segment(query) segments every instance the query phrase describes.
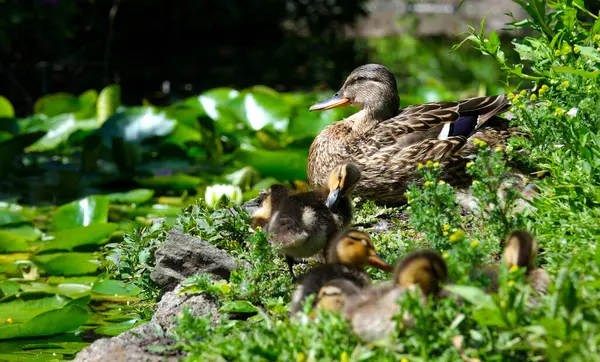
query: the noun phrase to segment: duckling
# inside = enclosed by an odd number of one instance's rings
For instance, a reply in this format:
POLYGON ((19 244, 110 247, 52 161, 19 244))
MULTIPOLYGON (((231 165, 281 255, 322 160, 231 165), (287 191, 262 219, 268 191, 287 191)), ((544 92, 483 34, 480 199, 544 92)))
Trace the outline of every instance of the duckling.
MULTIPOLYGON (((540 295, 546 295, 550 281, 550 276, 544 269, 536 267, 535 262, 538 252, 538 247, 537 242, 531 234, 525 231, 513 231, 506 240, 503 255, 503 262, 508 269, 515 267, 522 268, 526 268, 525 278, 535 292, 540 295)), ((498 280, 499 270, 498 265, 490 265, 478 271, 490 278, 491 285, 485 290, 488 292, 498 292, 498 280)), ((537 303, 535 297, 532 303, 537 303)))
POLYGON ((367 264, 390 273, 394 269, 378 256, 373 243, 368 234, 355 229, 349 229, 339 235, 328 245, 325 253, 327 264, 321 265, 314 268, 302 275, 292 297, 291 313, 294 314, 302 309, 303 302, 309 295, 318 294, 314 306, 320 306, 327 309, 338 310, 335 306, 340 304, 347 296, 355 294, 357 290, 363 289, 372 283, 364 268, 367 264))
POLYGON ((318 190, 291 194, 289 189, 282 185, 272 185, 269 190, 261 193, 258 198, 261 206, 252 213, 252 225, 264 228, 266 232, 276 234, 272 243, 282 245, 281 253, 285 255, 292 278, 295 279, 293 268, 294 259, 308 258, 323 250, 327 242, 333 239, 343 228, 352 222, 352 206, 349 195, 360 178, 360 171, 353 164, 342 164, 337 166, 331 171, 327 189, 323 188, 318 190))
MULTIPOLYGON (((410 254, 399 263, 394 273, 393 283, 384 283, 367 288, 357 295, 348 299, 345 304, 343 314, 345 318, 349 321, 353 331, 361 340, 368 342, 380 339, 392 333, 396 325, 393 317, 400 313, 400 306, 395 302, 409 291, 414 291, 418 285, 421 292, 420 302, 426 303, 428 296, 432 295, 436 297, 441 297, 441 284, 447 281, 447 265, 441 256, 433 250, 422 250, 410 254)), ((405 312, 402 317, 402 323, 405 328, 413 325, 411 316, 405 312)))

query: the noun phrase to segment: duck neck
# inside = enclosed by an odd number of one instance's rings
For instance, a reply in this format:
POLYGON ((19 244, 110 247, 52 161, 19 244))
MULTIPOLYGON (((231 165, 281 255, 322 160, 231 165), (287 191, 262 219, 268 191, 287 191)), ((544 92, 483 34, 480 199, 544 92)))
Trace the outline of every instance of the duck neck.
POLYGON ((362 110, 349 117, 353 119, 353 131, 358 134, 364 133, 376 126, 376 125, 397 115, 399 110, 399 99, 397 94, 395 91, 394 94, 378 100, 378 103, 370 106, 366 104, 362 109, 362 110))

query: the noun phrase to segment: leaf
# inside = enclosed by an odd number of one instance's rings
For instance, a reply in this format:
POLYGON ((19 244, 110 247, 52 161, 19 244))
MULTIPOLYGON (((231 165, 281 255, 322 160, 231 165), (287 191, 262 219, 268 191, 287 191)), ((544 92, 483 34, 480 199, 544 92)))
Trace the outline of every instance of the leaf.
POLYGON ((14 109, 10 101, 6 98, 0 95, 0 118, 12 118, 15 116, 14 109))
POLYGON ((68 253, 61 253, 38 255, 34 256, 34 261, 49 274, 54 275, 62 275, 69 276, 90 274, 96 272, 99 267, 99 265, 96 259, 92 253, 79 253, 72 252, 68 253))
POLYGON ((15 224, 0 227, 0 230, 3 231, 18 235, 24 238, 27 242, 39 240, 43 232, 33 226, 32 223, 26 222, 25 223, 15 224))
POLYGON ((468 301, 474 305, 479 307, 486 308, 496 309, 497 307, 492 298, 489 294, 485 293, 482 289, 475 287, 471 286, 455 285, 448 285, 444 287, 444 288, 468 301))
POLYGON ((119 105, 120 101, 120 86, 116 84, 111 84, 103 89, 98 97, 96 105, 96 120, 98 125, 102 125, 111 115, 113 115, 119 105))
POLYGON ((308 109, 301 109, 290 121, 288 131, 289 136, 295 139, 299 139, 307 137, 313 138, 317 135, 327 126, 332 124, 337 121, 341 120, 355 112, 354 107, 341 107, 339 108, 334 108, 326 111, 314 112, 309 112, 308 109))
POLYGON ((585 71, 580 69, 574 69, 570 67, 564 66, 552 66, 553 70, 559 73, 567 73, 576 75, 591 79, 597 78, 599 74, 600 76, 600 71, 596 70, 592 72, 585 71))
POLYGON ((116 280, 105 279, 94 282, 92 289, 93 293, 110 295, 131 296, 135 296, 141 294, 142 290, 132 284, 127 284, 122 281, 116 280))
POLYGON ((109 238, 111 234, 119 228, 118 224, 109 223, 105 224, 94 224, 87 226, 76 227, 54 233, 52 235, 54 238, 41 248, 40 251, 57 250, 71 250, 74 248, 85 245, 96 245, 109 238))
POLYGON ((137 319, 133 319, 131 320, 99 327, 94 330, 97 334, 109 336, 115 336, 120 334, 129 330, 137 324, 139 320, 137 319))
POLYGON ((239 300, 237 301, 225 301, 219 310, 219 312, 224 313, 256 313, 259 309, 249 302, 244 300, 239 300))
POLYGON ((18 298, 0 303, 0 323, 4 323, 7 318, 11 318, 14 323, 23 323, 42 313, 55 309, 61 308, 67 305, 70 299, 57 295, 34 299, 26 299, 18 298))
POLYGON ((72 134, 79 130, 92 130, 96 128, 95 120, 86 119, 84 120, 77 120, 75 113, 68 113, 56 116, 48 120, 47 124, 42 128, 48 131, 42 138, 28 148, 28 151, 41 152, 51 150, 63 143, 67 141, 72 134))
POLYGON ((52 310, 43 313, 22 324, 8 324, 0 325, 0 339, 20 338, 40 336, 47 336, 62 333, 76 329, 86 322, 89 316, 87 311, 78 306, 69 306, 64 308, 52 310))
POLYGON ((3 226, 25 222, 28 220, 20 213, 13 212, 9 210, 4 209, 0 209, 0 226, 3 226))
POLYGON ((95 195, 93 196, 89 196, 83 199, 74 201, 63 205, 58 208, 54 216, 53 224, 58 231, 81 226, 86 226, 98 223, 106 223, 108 218, 109 202, 106 197, 99 195, 95 195))
POLYGON ((306 167, 308 159, 307 150, 297 151, 285 150, 287 151, 268 151, 253 149, 239 149, 234 154, 234 159, 244 165, 250 166, 257 170, 262 175, 266 177, 272 177, 281 180, 302 180, 306 179, 306 167))
MULTIPOLYGON (((0 297, 4 298, 4 297, 16 294, 19 290, 19 283, 15 281, 9 280, 5 280, 1 282, 0 283, 0 297)), ((0 303, 0 308, 2 308, 3 303, 0 303)))
POLYGON ((141 204, 148 201, 152 198, 154 194, 154 190, 148 189, 137 189, 124 193, 115 193, 103 195, 107 198, 109 202, 113 203, 136 204, 141 204))
POLYGON ((200 185, 202 183, 202 179, 192 176, 184 174, 177 174, 173 175, 163 175, 144 178, 135 178, 136 182, 143 187, 158 189, 166 189, 175 191, 179 191, 193 189, 200 185))
POLYGON ((486 45, 487 50, 492 54, 495 54, 498 49, 500 46, 500 40, 496 32, 497 31, 492 31, 489 35, 487 40, 488 40, 487 44, 486 45))
POLYGON ((477 309, 473 313, 473 317, 477 322, 483 326, 491 326, 502 327, 504 328, 508 326, 504 320, 503 320, 501 315, 502 311, 497 308, 491 309, 493 308, 484 308, 486 307, 477 309))
POLYGON ((291 110, 290 106, 284 101, 281 95, 273 91, 267 91, 256 87, 245 91, 229 103, 228 105, 237 116, 248 125, 250 129, 257 131, 266 127, 271 130, 282 132, 286 131, 288 127, 291 110))
POLYGON ((215 88, 201 94, 197 99, 208 116, 213 120, 215 125, 221 132, 230 133, 234 132, 237 127, 237 120, 234 115, 225 105, 231 100, 235 98, 239 95, 239 91, 231 88, 215 88))
POLYGON ((45 96, 37 100, 34 106, 34 111, 37 113, 41 113, 49 117, 53 117, 67 113, 76 113, 80 108, 80 106, 78 98, 71 94, 67 93, 57 93, 45 96))
POLYGON ((29 246, 26 240, 22 236, 4 231, 0 231, 0 253, 25 252, 29 250, 29 246))
POLYGON ((112 143, 112 138, 122 138, 124 142, 139 144, 148 139, 154 137, 163 137, 169 135, 175 127, 176 121, 168 117, 164 111, 159 111, 153 108, 147 107, 134 107, 114 114, 107 119, 97 133, 102 137, 105 146, 110 147, 112 143))

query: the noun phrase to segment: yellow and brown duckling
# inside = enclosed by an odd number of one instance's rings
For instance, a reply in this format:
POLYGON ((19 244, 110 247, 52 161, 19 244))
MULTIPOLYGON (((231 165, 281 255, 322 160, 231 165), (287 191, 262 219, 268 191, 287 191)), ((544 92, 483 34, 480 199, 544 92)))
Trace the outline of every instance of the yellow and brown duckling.
POLYGON ((318 294, 313 306, 339 311, 338 306, 343 303, 344 299, 371 284, 371 280, 363 268, 367 265, 389 272, 394 269, 379 256, 369 235, 356 229, 349 229, 342 233, 329 243, 325 253, 327 264, 317 266, 301 276, 292 297, 291 313, 294 314, 300 310, 305 299, 310 295, 318 294))
POLYGON ((480 139, 492 146, 504 140, 511 133, 487 126, 504 126, 505 120, 496 116, 510 108, 506 95, 473 98, 452 102, 435 102, 399 108, 399 99, 395 77, 389 69, 380 64, 367 64, 357 68, 349 75, 341 89, 333 96, 312 106, 310 110, 324 110, 352 104, 362 109, 358 112, 325 128, 315 139, 310 147, 308 165, 308 180, 313 187, 325 184, 331 169, 342 162, 353 162, 360 169, 362 177, 356 188, 356 195, 390 205, 405 203, 404 194, 409 184, 420 181, 416 167, 428 161, 440 162, 446 180, 452 184, 470 183, 464 171, 465 159, 474 149, 467 139, 472 136, 480 139))
POLYGON ((268 191, 262 192, 259 196, 260 207, 253 212, 252 219, 253 226, 262 226, 267 233, 274 234, 273 243, 281 246, 280 252, 285 255, 292 277, 295 278, 292 267, 294 260, 311 257, 323 250, 326 244, 336 236, 343 228, 351 223, 352 217, 352 207, 349 197, 352 190, 360 178, 360 172, 351 164, 344 164, 334 168, 331 173, 328 189, 296 193, 291 193, 289 189, 282 185, 272 185, 268 191))
MULTIPOLYGON (((543 269, 536 266, 536 260, 538 252, 538 247, 537 242, 531 234, 525 231, 513 231, 506 240, 503 253, 503 262, 507 269, 520 268, 526 268, 525 276, 526 282, 530 284, 533 290, 540 295, 546 295, 551 279, 549 274, 543 269)), ((498 265, 491 265, 484 268, 480 271, 490 279, 491 285, 485 290, 488 292, 498 292, 498 279, 499 269, 498 265)), ((531 300, 535 303, 538 299, 534 298, 531 300)))
MULTIPOLYGON (((425 303, 429 296, 441 297, 442 286, 447 280, 447 267, 445 262, 439 254, 432 250, 422 250, 410 254, 399 263, 394 273, 393 282, 375 285, 360 292, 346 301, 343 314, 348 320, 354 333, 363 341, 368 342, 384 338, 394 331, 396 327, 394 317, 401 312, 397 300, 405 295, 409 291, 414 291, 420 289, 422 303, 425 303)), ((411 327, 412 319, 408 313, 404 313, 402 318, 404 327, 411 327)))

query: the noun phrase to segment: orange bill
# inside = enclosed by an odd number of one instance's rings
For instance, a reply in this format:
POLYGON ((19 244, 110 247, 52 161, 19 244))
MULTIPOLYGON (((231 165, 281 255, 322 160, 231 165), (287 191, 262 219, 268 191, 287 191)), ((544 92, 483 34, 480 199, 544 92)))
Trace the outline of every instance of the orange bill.
POLYGON ((376 255, 372 255, 374 256, 370 256, 368 260, 368 264, 374 267, 384 271, 387 272, 391 272, 393 271, 393 267, 385 262, 385 261, 378 256, 376 255))
POLYGON ((310 111, 321 110, 326 110, 338 107, 345 106, 350 104, 350 100, 347 98, 338 95, 334 95, 334 96, 322 101, 315 104, 309 108, 310 111))

